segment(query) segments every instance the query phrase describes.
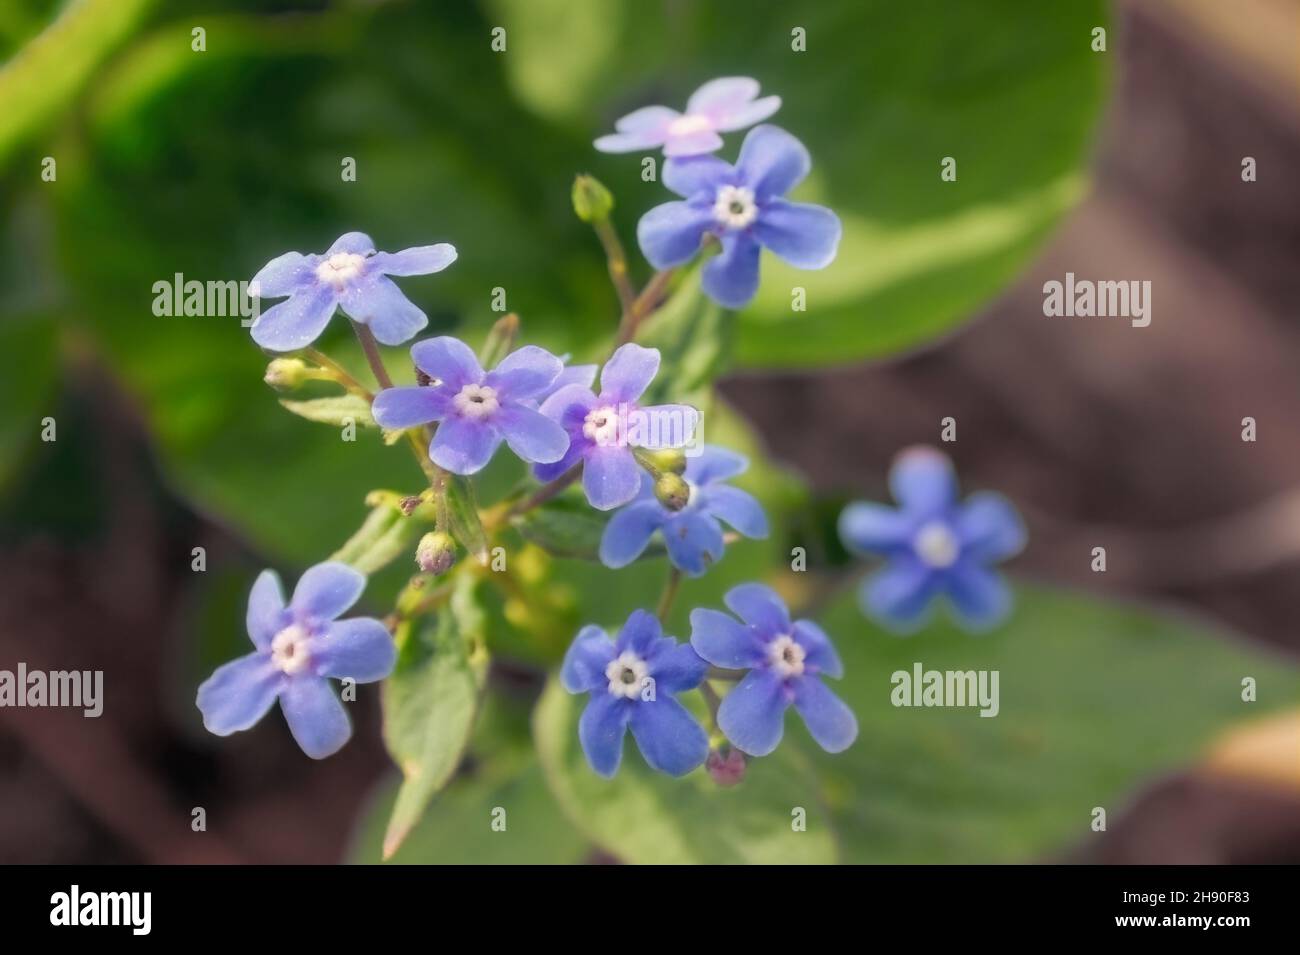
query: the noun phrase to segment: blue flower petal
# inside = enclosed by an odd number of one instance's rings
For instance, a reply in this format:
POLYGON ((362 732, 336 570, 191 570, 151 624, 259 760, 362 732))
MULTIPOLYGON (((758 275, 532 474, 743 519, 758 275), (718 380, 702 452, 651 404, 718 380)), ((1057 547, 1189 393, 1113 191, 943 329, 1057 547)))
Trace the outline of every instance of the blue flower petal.
POLYGON ((505 405, 493 416, 492 420, 504 436, 512 451, 523 460, 530 463, 553 463, 562 459, 569 448, 569 434, 556 422, 537 411, 519 404, 505 405))
POLYGON ((630 650, 645 659, 655 647, 656 643, 663 635, 661 624, 655 616, 647 611, 638 609, 631 613, 621 630, 615 643, 616 654, 630 650))
POLYGON ((411 302, 391 279, 379 272, 375 272, 346 287, 340 298, 340 303, 347 314, 358 322, 368 325, 378 341, 386 345, 399 345, 408 341, 427 325, 428 319, 424 312, 411 302))
POLYGON ((702 203, 696 206, 711 214, 712 204, 717 190, 724 185, 731 184, 734 179, 733 166, 713 155, 695 155, 688 157, 670 159, 663 165, 663 183, 666 188, 685 198, 700 197, 707 200, 707 206, 702 203))
POLYGON ((941 576, 917 560, 908 558, 899 558, 886 565, 867 579, 862 588, 860 596, 864 612, 895 630, 905 632, 915 630, 924 622, 930 602, 937 593, 941 576))
POLYGON ((835 257, 842 232, 840 220, 832 211, 821 206, 775 199, 765 205, 758 220, 753 227, 753 233, 759 242, 788 263, 801 269, 821 269, 830 264, 835 257))
POLYGON ((614 644, 601 628, 591 625, 582 628, 566 653, 560 672, 561 685, 572 694, 606 688, 608 681, 604 671, 615 655, 614 644))
POLYGON ((968 629, 978 631, 991 629, 1003 621, 1010 612, 1012 601, 1010 589, 1000 574, 993 570, 963 560, 952 566, 946 576, 946 594, 961 623, 968 629))
POLYGON ((625 697, 617 697, 606 692, 597 691, 593 693, 579 720, 579 740, 589 764, 596 773, 608 779, 616 773, 621 761, 624 735, 635 704, 625 697))
POLYGON ((760 583, 746 583, 731 589, 724 597, 725 604, 746 623, 755 628, 761 636, 769 638, 790 633, 792 624, 788 611, 784 603, 773 589, 760 583))
POLYGON ((332 288, 307 286, 286 300, 261 313, 250 328, 252 339, 260 346, 271 351, 285 352, 307 347, 321 334, 335 310, 336 298, 332 288))
POLYGON ((664 155, 671 158, 688 157, 714 152, 723 145, 723 139, 713 129, 703 128, 683 133, 674 133, 670 130, 664 145, 664 155))
POLYGON ((714 445, 705 445, 698 455, 688 456, 684 476, 690 482, 697 485, 704 485, 726 480, 742 473, 748 468, 749 462, 746 457, 729 449, 714 445))
POLYGON ((789 133, 773 125, 762 125, 752 129, 743 142, 736 165, 739 180, 749 187, 760 200, 784 195, 805 178, 811 169, 811 157, 802 143, 789 133))
POLYGON ((704 730, 684 706, 671 695, 659 695, 655 700, 636 702, 631 713, 631 732, 646 762, 655 770, 675 776, 684 775, 702 764, 708 755, 708 738, 704 730))
POLYGON ((377 252, 366 265, 387 275, 406 276, 436 273, 446 268, 457 259, 457 250, 447 242, 430 245, 410 248, 394 253, 377 252))
POLYGON ((569 430, 580 430, 587 414, 594 408, 598 400, 589 387, 577 384, 571 384, 557 389, 543 401, 539 408, 541 412, 556 421, 569 430))
POLYGON ((337 561, 327 561, 308 568, 301 576, 290 601, 290 607, 299 619, 320 620, 334 620, 351 607, 360 597, 366 585, 366 576, 347 564, 337 561))
POLYGON ((888 553, 904 548, 910 548, 912 535, 915 529, 915 522, 897 509, 871 502, 853 502, 846 506, 840 515, 838 522, 839 535, 846 548, 858 554, 888 553))
POLYGON ((792 633, 795 640, 806 652, 805 663, 815 668, 820 673, 836 678, 843 676, 843 665, 829 637, 819 625, 809 620, 794 621, 792 633))
POLYGON ((274 702, 284 681, 282 672, 272 663, 268 653, 255 652, 222 665, 198 688, 196 702, 208 731, 221 736, 247 729, 259 721, 274 702))
POLYGON ((631 342, 619 347, 605 364, 601 372, 601 402, 633 402, 641 396, 657 374, 661 360, 660 352, 654 348, 647 348, 631 342))
POLYGON ((402 429, 414 427, 439 420, 448 414, 452 405, 452 396, 444 386, 401 386, 380 391, 372 403, 372 415, 381 428, 402 429))
POLYGON ((684 692, 698 687, 703 680, 708 668, 707 662, 700 657, 689 643, 678 643, 674 637, 664 636, 655 642, 646 658, 648 674, 655 681, 656 695, 684 692))
POLYGON ((636 501, 615 512, 603 531, 599 551, 599 558, 605 566, 617 569, 628 565, 638 558, 644 551, 655 531, 662 525, 665 510, 655 501, 636 501))
POLYGON ((759 502, 749 493, 727 485, 716 484, 696 489, 700 506, 714 517, 722 520, 745 537, 756 539, 766 538, 769 532, 767 519, 759 502))
POLYGON ((332 623, 322 636, 313 641, 309 650, 317 675, 339 679, 350 678, 360 684, 385 679, 392 671, 396 661, 396 649, 392 636, 382 622, 373 618, 353 618, 332 623))
POLYGON ((949 457, 929 447, 914 447, 901 452, 896 458, 889 475, 890 488, 895 498, 911 516, 938 516, 944 514, 952 507, 957 495, 956 478, 949 457))
POLYGON ((624 116, 615 123, 616 134, 603 136, 597 139, 594 145, 597 150, 608 153, 619 153, 637 151, 662 145, 666 137, 668 124, 681 115, 677 111, 663 106, 646 106, 624 116))
POLYGON ((636 407, 628 417, 628 443, 634 446, 654 449, 679 448, 689 445, 699 425, 700 413, 695 407, 681 403, 636 407))
POLYGON ((1020 552, 1026 544, 1027 534, 1023 523, 1015 508, 1007 498, 994 492, 980 492, 970 496, 959 508, 955 522, 962 546, 962 553, 972 560, 983 562, 1003 560, 1020 552))
POLYGON ((673 564, 689 577, 702 576, 711 564, 721 559, 725 549, 723 533, 717 520, 696 508, 668 517, 663 526, 663 535, 670 560, 673 564))
POLYGON ((444 419, 435 434, 430 446, 429 456, 435 464, 453 473, 463 475, 474 474, 483 468, 495 453, 503 438, 500 432, 486 421, 470 419, 453 415, 444 419))
POLYGON ((410 352, 415 366, 437 381, 442 382, 453 395, 468 383, 481 383, 485 375, 473 351, 463 342, 451 336, 440 336, 418 342, 410 348, 410 352))
POLYGON ((638 222, 637 231, 638 243, 646 259, 657 269, 666 269, 687 262, 698 253, 703 235, 715 225, 711 206, 683 201, 673 201, 656 206, 645 213, 638 222))
POLYGON ((306 755, 314 759, 322 759, 338 751, 347 741, 351 734, 350 720, 343 706, 326 679, 312 676, 299 676, 287 680, 280 697, 280 704, 292 735, 306 755))
POLYGON ((640 486, 640 471, 631 450, 621 447, 604 447, 590 446, 586 455, 583 473, 583 487, 589 502, 598 510, 610 510, 629 502, 636 496, 640 486))
POLYGON ((487 373, 484 383, 496 390, 499 398, 508 398, 514 400, 533 397, 549 389, 564 369, 563 361, 540 346, 529 345, 520 348, 505 357, 492 372, 487 373))
POLYGON ((533 469, 534 478, 543 483, 547 483, 560 477, 582 461, 592 444, 580 435, 567 431, 570 443, 567 451, 557 462, 535 465, 533 469))
POLYGON ((273 570, 264 570, 255 581, 250 593, 246 617, 247 632, 254 645, 260 650, 268 650, 275 634, 285 627, 289 621, 279 576, 273 570))
POLYGON ((781 680, 765 667, 750 671, 723 699, 718 712, 718 726, 733 745, 751 756, 765 756, 774 751, 783 736, 784 713, 790 702, 781 680))
POLYGON ((316 280, 315 270, 318 263, 318 256, 306 256, 297 252, 288 252, 270 261, 257 272, 250 283, 249 293, 250 297, 275 298, 290 295, 309 285, 314 285, 316 280))
POLYGON ((717 666, 730 669, 745 669, 755 667, 764 660, 766 655, 764 645, 752 629, 742 624, 730 615, 713 609, 700 608, 691 611, 690 618, 692 629, 691 644, 700 657, 717 666))
POLYGON ((838 697, 819 679, 813 676, 802 676, 791 681, 794 694, 794 705, 815 741, 827 752, 838 753, 848 748, 857 737, 858 725, 855 716, 845 703, 838 697))
POLYGON ((338 253, 346 253, 367 256, 375 251, 373 240, 365 233, 355 231, 346 233, 339 237, 325 253, 326 257, 338 253))
POLYGON ((702 288, 707 295, 725 308, 738 309, 749 303, 757 292, 759 281, 759 263, 761 247, 753 237, 746 233, 726 233, 722 238, 722 252, 707 261, 702 271, 702 288))

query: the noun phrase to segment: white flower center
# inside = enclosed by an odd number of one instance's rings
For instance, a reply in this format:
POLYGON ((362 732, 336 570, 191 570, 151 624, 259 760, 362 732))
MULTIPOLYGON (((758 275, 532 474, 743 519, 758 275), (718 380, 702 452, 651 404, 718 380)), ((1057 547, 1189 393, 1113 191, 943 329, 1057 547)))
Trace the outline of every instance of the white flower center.
POLYGON ((365 259, 362 255, 351 253, 335 253, 319 265, 316 270, 317 278, 323 282, 328 282, 341 287, 352 280, 361 272, 365 259))
POLYGON ((284 673, 292 675, 302 670, 310 661, 307 644, 309 637, 308 631, 299 624, 292 624, 276 634, 271 642, 271 656, 273 664, 284 673))
POLYGON ((713 214, 716 221, 729 229, 739 229, 747 227, 756 219, 758 212, 753 193, 749 188, 727 185, 717 191, 713 208, 713 214))
POLYGON ((804 662, 806 655, 806 650, 789 635, 781 635, 769 644, 768 651, 769 659, 773 670, 783 678, 801 675, 805 670, 804 662))
POLYGON ((714 124, 708 117, 696 114, 686 114, 675 119, 668 125, 668 132, 674 136, 685 136, 712 129, 714 124))
POLYGON ((914 550, 923 562, 933 568, 944 568, 953 564, 959 555, 959 542, 950 528, 943 522, 936 521, 924 525, 916 535, 913 542, 914 550))
POLYGON ((453 399, 454 405, 458 412, 464 416, 473 419, 481 419, 494 413, 499 407, 496 390, 488 386, 476 384, 466 384, 453 399))
POLYGON ((639 695, 647 675, 647 667, 644 661, 631 651, 625 651, 607 665, 605 672, 608 681, 608 693, 632 699, 639 695))
POLYGON ((601 447, 615 446, 619 444, 619 415, 617 409, 611 406, 593 409, 585 418, 583 428, 584 436, 593 441, 601 447))

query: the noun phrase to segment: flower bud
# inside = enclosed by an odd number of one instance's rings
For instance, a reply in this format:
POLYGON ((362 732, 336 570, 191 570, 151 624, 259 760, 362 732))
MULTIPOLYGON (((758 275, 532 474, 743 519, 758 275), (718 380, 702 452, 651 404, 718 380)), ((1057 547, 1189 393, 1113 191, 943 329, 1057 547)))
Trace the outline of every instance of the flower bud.
POLYGON ((715 749, 709 751, 706 763, 706 771, 716 784, 723 787, 734 786, 743 780, 746 770, 746 762, 743 752, 733 747, 727 747, 725 752, 715 749))
POLYGON ((297 358, 276 358, 268 364, 263 380, 269 385, 278 389, 292 389, 298 387, 309 378, 309 369, 306 363, 297 358))
POLYGON ((688 484, 680 475, 670 472, 664 472, 654 481, 654 493, 657 500, 667 509, 673 511, 680 511, 686 506, 690 498, 690 489, 688 484))
POLYGON ((416 552, 416 562, 421 571, 434 574, 443 574, 454 564, 456 557, 456 547, 453 538, 444 532, 437 531, 425 534, 418 544, 416 552))
POLYGON ((576 177, 572 188, 572 200, 575 211, 580 220, 587 223, 600 222, 607 219, 613 207, 613 197, 607 188, 592 176, 583 174, 576 177))
POLYGON ((646 461, 659 471, 681 475, 686 467, 686 455, 681 449, 673 448, 666 448, 646 452, 646 461))

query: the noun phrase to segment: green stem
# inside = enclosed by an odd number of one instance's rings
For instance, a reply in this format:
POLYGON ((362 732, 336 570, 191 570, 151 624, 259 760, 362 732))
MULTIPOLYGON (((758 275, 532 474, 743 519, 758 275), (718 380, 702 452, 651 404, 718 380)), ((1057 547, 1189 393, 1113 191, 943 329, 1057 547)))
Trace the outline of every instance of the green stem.
POLYGON ((393 387, 393 383, 387 371, 380 353, 378 344, 368 326, 352 319, 351 323, 373 374, 382 389, 388 389, 393 387))
POLYGON ((318 349, 309 347, 303 350, 304 355, 321 367, 329 371, 334 379, 350 391, 359 395, 369 401, 373 401, 373 394, 364 386, 340 364, 318 349))
POLYGON ((634 339, 640 323, 658 307, 662 300, 668 286, 676 272, 674 267, 656 273, 624 313, 616 340, 616 347, 634 339))
POLYGON ((634 306, 636 295, 629 278, 627 260, 623 245, 607 217, 593 222, 593 227, 606 254, 609 273, 619 299, 624 321, 634 306))
POLYGON ((674 566, 670 569, 668 578, 657 608, 657 615, 662 625, 667 623, 667 618, 680 587, 682 575, 679 569, 674 566))

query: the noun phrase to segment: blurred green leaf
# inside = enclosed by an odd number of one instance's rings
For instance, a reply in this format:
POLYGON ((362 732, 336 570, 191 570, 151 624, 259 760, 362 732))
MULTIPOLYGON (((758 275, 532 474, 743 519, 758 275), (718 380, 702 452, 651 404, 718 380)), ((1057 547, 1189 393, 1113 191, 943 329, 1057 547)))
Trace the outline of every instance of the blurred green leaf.
POLYGON ((386 566, 400 556, 413 554, 416 539, 427 525, 403 514, 394 506, 385 502, 373 508, 361 526, 330 559, 348 563, 364 574, 372 574, 386 566))
POLYGON ((334 396, 303 400, 280 399, 281 406, 293 413, 308 420, 337 426, 360 425, 366 427, 377 427, 371 414, 370 403, 360 396, 352 393, 334 396))
POLYGON ((688 402, 692 396, 707 388, 725 369, 730 360, 736 314, 723 309, 704 295, 700 287, 699 270, 689 272, 667 302, 645 322, 636 339, 641 345, 660 349, 661 369, 641 403, 688 402))
POLYGON ((597 559, 600 541, 610 514, 593 509, 580 488, 573 488, 519 517, 513 525, 526 540, 533 542, 554 556, 593 560, 597 559))

